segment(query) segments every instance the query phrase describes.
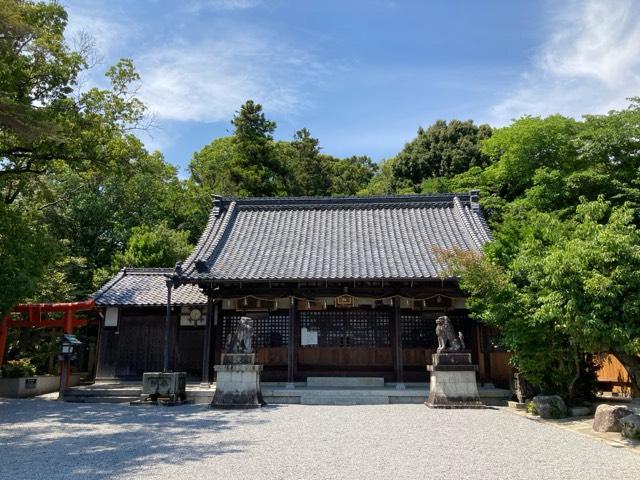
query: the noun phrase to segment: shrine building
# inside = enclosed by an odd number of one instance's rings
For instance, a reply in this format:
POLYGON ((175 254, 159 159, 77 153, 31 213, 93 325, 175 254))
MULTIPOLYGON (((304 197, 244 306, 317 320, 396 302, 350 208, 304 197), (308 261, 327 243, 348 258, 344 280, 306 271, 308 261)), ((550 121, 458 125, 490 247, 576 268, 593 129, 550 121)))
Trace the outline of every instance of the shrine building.
POLYGON ((93 296, 104 317, 100 327, 97 378, 141 378, 143 371, 162 370, 164 338, 169 338, 169 368, 208 382, 213 381, 213 365, 219 361, 224 341, 242 316, 254 318, 257 363, 264 365, 262 381, 298 383, 309 377, 331 376, 384 377, 386 382, 427 382, 426 367, 436 349, 435 318, 447 314, 463 335, 474 362, 479 365, 478 381, 507 387, 510 373, 505 354, 493 348, 490 330, 470 317, 458 278, 447 276, 437 251, 455 248, 477 252, 492 238, 479 207, 476 191, 462 194, 408 195, 349 197, 215 198, 208 222, 194 251, 185 261, 169 269, 123 269, 93 296))

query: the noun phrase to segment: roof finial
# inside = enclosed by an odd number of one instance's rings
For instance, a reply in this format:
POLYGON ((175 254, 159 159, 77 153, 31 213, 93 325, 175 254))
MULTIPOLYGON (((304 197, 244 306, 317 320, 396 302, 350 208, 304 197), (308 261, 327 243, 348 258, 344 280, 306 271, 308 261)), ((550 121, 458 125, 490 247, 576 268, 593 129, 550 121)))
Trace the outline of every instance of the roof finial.
POLYGON ((479 208, 479 190, 475 189, 469 191, 470 207, 474 210, 478 210, 479 208))
POLYGON ((213 202, 213 212, 216 217, 219 217, 221 213, 222 209, 223 200, 221 196, 217 194, 213 194, 212 196, 213 202))

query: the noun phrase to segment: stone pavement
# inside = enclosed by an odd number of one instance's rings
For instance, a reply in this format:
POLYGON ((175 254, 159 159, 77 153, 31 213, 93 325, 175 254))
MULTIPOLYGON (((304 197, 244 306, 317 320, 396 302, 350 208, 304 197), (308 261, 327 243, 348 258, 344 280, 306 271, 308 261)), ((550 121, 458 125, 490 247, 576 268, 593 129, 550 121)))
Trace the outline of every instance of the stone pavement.
POLYGON ((215 411, 201 405, 185 405, 177 407, 131 407, 120 404, 75 404, 38 399, 0 400, 0 477, 9 479, 66 479, 75 480, 148 478, 213 479, 430 479, 587 480, 614 477, 618 480, 637 480, 640 469, 640 456, 625 448, 616 448, 612 445, 545 422, 534 421, 499 408, 480 410, 433 410, 421 405, 316 406, 282 405, 247 411, 215 411))
POLYGON ((620 432, 595 432, 592 427, 593 425, 593 416, 561 419, 556 420, 550 419, 542 419, 537 416, 532 415, 520 410, 506 409, 511 413, 518 415, 532 421, 543 423, 582 435, 607 444, 615 448, 625 448, 634 453, 640 454, 640 441, 626 439, 622 438, 620 432))

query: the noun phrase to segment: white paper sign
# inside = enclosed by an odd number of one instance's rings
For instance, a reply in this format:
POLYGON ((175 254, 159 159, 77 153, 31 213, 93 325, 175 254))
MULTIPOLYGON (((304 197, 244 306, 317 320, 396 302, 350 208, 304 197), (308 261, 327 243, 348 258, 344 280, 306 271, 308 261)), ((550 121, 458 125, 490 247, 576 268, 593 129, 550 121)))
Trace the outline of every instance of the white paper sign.
POLYGON ((308 330, 304 326, 301 330, 301 345, 318 345, 318 332, 313 330, 308 330))

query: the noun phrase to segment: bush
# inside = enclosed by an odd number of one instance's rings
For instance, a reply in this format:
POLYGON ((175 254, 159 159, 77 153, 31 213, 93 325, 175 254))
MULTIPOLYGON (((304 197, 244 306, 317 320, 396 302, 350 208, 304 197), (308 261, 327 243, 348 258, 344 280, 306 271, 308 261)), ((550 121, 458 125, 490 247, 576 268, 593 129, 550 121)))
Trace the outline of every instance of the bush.
POLYGON ((29 377, 35 375, 36 371, 36 367, 32 364, 30 359, 26 358, 22 358, 24 359, 11 360, 6 363, 3 367, 3 372, 4 376, 10 378, 29 377))
POLYGON ((527 412, 530 414, 535 415, 539 415, 539 413, 534 403, 531 400, 527 402, 527 412))

